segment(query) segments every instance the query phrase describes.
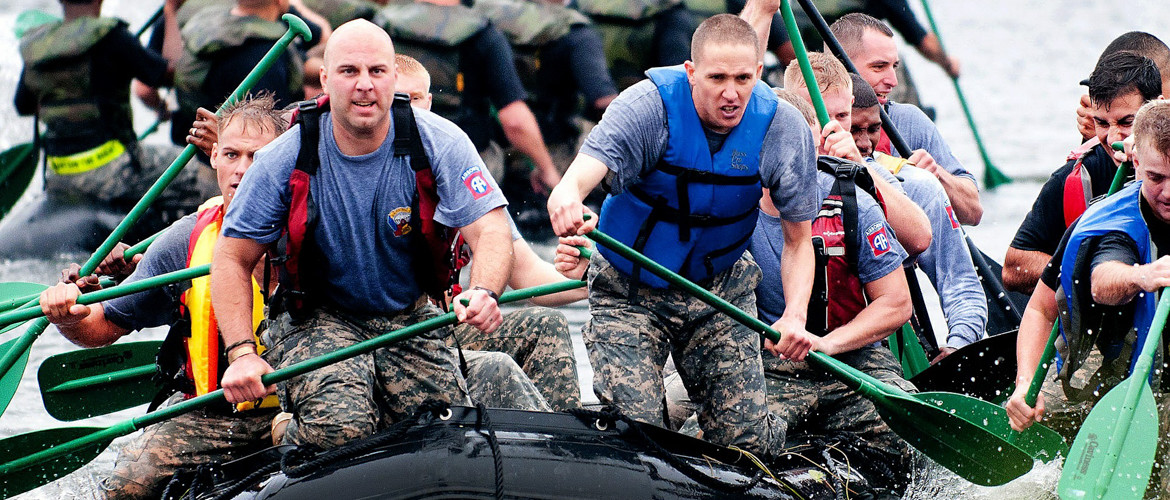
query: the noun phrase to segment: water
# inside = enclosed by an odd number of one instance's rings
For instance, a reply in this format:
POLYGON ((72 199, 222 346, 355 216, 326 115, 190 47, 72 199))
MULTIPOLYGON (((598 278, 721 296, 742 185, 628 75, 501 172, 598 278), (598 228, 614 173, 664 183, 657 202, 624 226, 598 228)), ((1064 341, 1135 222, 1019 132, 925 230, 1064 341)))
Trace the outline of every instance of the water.
MULTIPOLYGON (((1088 76, 1101 49, 1116 36, 1129 30, 1144 30, 1170 41, 1170 10, 1157 1, 1103 2, 1022 0, 982 2, 935 2, 932 6, 946 46, 962 60, 963 87, 994 163, 1001 171, 1025 180, 982 194, 985 213, 982 225, 966 230, 991 257, 1002 258, 1015 231, 1039 190, 1039 182, 1061 163, 1067 151, 1078 143, 1074 112, 1078 97, 1086 90, 1076 83, 1088 76)), ((1032 472, 1002 487, 976 487, 944 470, 932 467, 920 475, 905 498, 926 500, 935 498, 1020 499, 1051 498, 1061 470, 1055 464, 1037 464, 1032 472)), ((21 65, 11 29, 17 13, 29 8, 60 14, 60 6, 52 0, 8 0, 0 4, 0 150, 31 140, 31 119, 18 117, 10 104, 21 65)), ((938 126, 957 154, 977 176, 984 168, 947 76, 908 47, 902 52, 911 68, 924 102, 938 110, 938 126)), ((51 328, 35 344, 26 373, 14 400, 0 419, 0 436, 10 436, 40 429, 64 426, 47 415, 39 399, 34 370, 46 356, 74 348, 51 328)), ((23 496, 27 498, 95 498, 95 474, 110 469, 119 441, 80 472, 23 496)), ((85 259, 85 255, 63 255, 47 261, 7 260, 0 256, 0 281, 52 282, 65 263, 85 259)), ((135 29, 158 7, 156 2, 105 0, 104 13, 124 18, 135 29)), ((142 413, 140 408, 88 420, 80 425, 106 426, 142 413)), ((583 387, 590 394, 590 373, 578 336, 578 349, 583 387)), ((578 329, 588 312, 579 305, 565 311, 578 329)), ((136 105, 139 129, 147 127, 153 116, 136 105)), ((162 331, 133 334, 136 340, 160 338, 162 331)), ((942 321, 937 302, 928 297, 936 323, 942 321)), ((536 245, 546 256, 552 252, 549 245, 536 245)), ((164 132, 148 140, 164 141, 164 132)), ((920 15, 920 4, 911 2, 920 15)), ((15 338, 11 332, 0 340, 15 338)))

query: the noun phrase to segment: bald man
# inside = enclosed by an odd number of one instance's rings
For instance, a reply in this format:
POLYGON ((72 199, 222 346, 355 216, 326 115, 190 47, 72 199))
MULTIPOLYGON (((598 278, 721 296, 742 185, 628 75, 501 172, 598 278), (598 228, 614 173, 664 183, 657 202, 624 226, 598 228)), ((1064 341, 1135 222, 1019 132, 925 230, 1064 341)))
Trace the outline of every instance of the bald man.
MULTIPOLYGON (((477 256, 466 291, 453 298, 459 320, 489 333, 503 321, 496 301, 512 266, 511 236, 504 212, 506 201, 466 135, 453 124, 425 110, 413 110, 407 100, 394 100, 396 76, 394 44, 384 30, 369 22, 358 19, 339 27, 327 43, 320 79, 330 102, 327 109, 302 110, 297 125, 258 154, 226 215, 212 272, 212 299, 230 362, 221 382, 229 402, 256 400, 275 389, 260 382, 263 374, 441 314, 427 297, 440 297, 453 276, 446 257, 451 229, 458 229, 477 256), (263 253, 276 243, 284 264, 263 359, 255 353, 251 327, 251 272, 263 253)), ((282 442, 330 448, 370 434, 409 415, 421 402, 433 398, 457 404, 468 404, 464 382, 443 339, 451 332, 445 327, 282 383, 278 392, 284 411, 294 414, 282 442)))

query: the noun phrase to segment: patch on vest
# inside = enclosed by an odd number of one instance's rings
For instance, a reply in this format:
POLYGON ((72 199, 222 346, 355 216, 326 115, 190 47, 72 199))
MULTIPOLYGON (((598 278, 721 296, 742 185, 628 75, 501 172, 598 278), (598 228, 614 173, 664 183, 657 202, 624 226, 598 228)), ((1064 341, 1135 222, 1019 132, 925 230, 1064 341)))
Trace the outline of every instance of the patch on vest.
POLYGON ((393 210, 388 214, 387 221, 392 230, 395 237, 400 237, 409 234, 412 230, 410 223, 412 212, 411 207, 400 207, 393 210))
POLYGON ((465 170, 460 174, 460 178, 472 195, 476 201, 492 192, 492 188, 484 176, 479 166, 474 166, 465 170))
POLYGON ((960 225, 956 218, 954 214, 953 209, 948 200, 945 207, 947 213, 953 229, 959 229, 960 225))
POLYGON ((891 248, 891 244, 884 223, 876 223, 866 230, 866 238, 875 258, 888 252, 891 248))

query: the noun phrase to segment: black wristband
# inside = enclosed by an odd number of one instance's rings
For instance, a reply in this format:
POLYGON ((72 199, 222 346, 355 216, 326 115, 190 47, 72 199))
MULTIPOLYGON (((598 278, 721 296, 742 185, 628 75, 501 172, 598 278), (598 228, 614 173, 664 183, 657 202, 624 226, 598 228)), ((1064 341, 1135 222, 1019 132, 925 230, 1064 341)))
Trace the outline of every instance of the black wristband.
POLYGON ((225 355, 230 354, 232 350, 241 346, 249 344, 256 348, 256 341, 250 338, 248 339, 236 342, 226 347, 224 351, 225 355))
POLYGON ((480 290, 484 291, 495 301, 499 302, 499 295, 494 291, 488 288, 481 286, 474 286, 471 290, 480 290))

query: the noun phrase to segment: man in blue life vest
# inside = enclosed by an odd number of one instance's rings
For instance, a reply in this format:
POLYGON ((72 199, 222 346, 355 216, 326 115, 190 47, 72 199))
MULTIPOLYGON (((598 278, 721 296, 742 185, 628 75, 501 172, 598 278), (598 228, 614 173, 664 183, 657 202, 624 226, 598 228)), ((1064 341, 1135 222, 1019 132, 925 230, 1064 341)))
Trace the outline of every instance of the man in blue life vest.
POLYGON ((1056 170, 1045 183, 1013 239, 1004 259, 1003 278, 1005 286, 1021 292, 1032 292, 1038 278, 1054 252, 1062 234, 1093 200, 1106 194, 1111 185, 1119 163, 1109 145, 1130 135, 1135 114, 1145 102, 1158 98, 1163 92, 1161 70, 1153 61, 1160 53, 1170 59, 1170 49, 1162 44, 1146 52, 1151 57, 1128 51, 1118 51, 1102 55, 1088 80, 1091 107, 1089 113, 1095 124, 1094 146, 1056 170))
MULTIPOLYGON (((804 328, 814 265, 809 221, 817 214, 814 142, 798 111, 782 102, 759 79, 762 71, 760 41, 751 25, 736 16, 721 13, 703 22, 694 32, 690 60, 681 66, 651 69, 648 79, 623 90, 591 133, 562 181, 550 196, 548 206, 554 231, 562 237, 582 235, 596 227, 754 315, 754 289, 760 278, 759 268, 745 251, 756 222, 761 186, 769 189, 779 213, 786 246, 782 258, 786 301, 793 305, 774 325, 783 335, 778 345, 766 340, 766 347, 791 358, 803 357, 813 344, 804 328), (584 197, 601 182, 610 194, 597 217, 585 221, 584 197)), ((722 445, 733 444, 754 452, 771 453, 784 438, 775 418, 766 411, 759 335, 609 250, 601 247, 588 270, 591 318, 583 333, 595 372, 594 387, 599 399, 639 420, 664 424, 662 366, 670 353, 699 409, 697 419, 706 439, 722 445)))
MULTIPOLYGON (((898 85, 896 69, 901 63, 892 31, 885 23, 867 14, 850 13, 835 21, 830 28, 863 78, 871 85, 895 126, 913 151, 908 161, 936 176, 945 189, 957 219, 961 224, 978 225, 983 212, 975 179, 954 155, 932 121, 917 106, 889 101, 888 96, 898 85)), ((881 141, 875 146, 876 150, 891 155, 892 149, 883 132, 881 141)))
MULTIPOLYGON (((1170 172, 1170 101, 1156 100, 1141 106, 1133 126, 1132 157, 1138 181, 1087 209, 1065 236, 1041 278, 1025 311, 1017 342, 1017 388, 1006 406, 1013 427, 1022 430, 1046 415, 1050 426, 1071 440, 1095 402, 1130 373, 1151 326, 1158 292, 1170 284, 1170 172), (1059 310, 1062 334, 1057 342, 1058 358, 1054 368, 1059 384, 1050 384, 1031 407, 1023 400, 1059 310)), ((1155 370, 1151 381, 1159 407, 1161 435, 1167 434, 1170 411, 1163 393, 1166 381, 1164 370, 1155 370)), ((1170 473, 1156 472, 1150 492, 1164 492, 1170 484, 1170 473)), ((1160 443, 1157 461, 1165 472, 1168 458, 1165 443, 1160 443)))
MULTIPOLYGON (((173 402, 216 390, 226 361, 208 298, 208 278, 204 277, 172 287, 160 288, 92 305, 75 304, 80 290, 75 283, 60 283, 42 293, 40 303, 48 318, 66 338, 83 347, 98 347, 111 344, 133 330, 174 324, 164 352, 178 356, 160 356, 161 367, 174 391, 173 402)), ((270 445, 269 424, 277 409, 274 398, 261 408, 235 412, 226 404, 188 413, 150 427, 120 451, 112 474, 101 482, 106 498, 158 498, 170 477, 180 468, 243 457, 270 445)), ((211 199, 199 212, 178 220, 153 243, 124 284, 210 262, 225 208, 231 203, 241 178, 251 163, 253 154, 285 129, 287 122, 274 110, 271 96, 244 100, 224 110, 217 143, 210 155, 223 196, 211 199)), ((249 317, 254 326, 263 316, 259 308, 249 317)), ((255 293, 260 294, 260 284, 253 283, 255 293)))
MULTIPOLYGON (((229 402, 257 400, 275 389, 261 384, 262 374, 441 314, 427 299, 445 290, 450 278, 442 266, 450 265, 448 229, 458 229, 478 258, 471 271, 470 288, 452 299, 459 319, 489 333, 503 321, 496 300, 511 270, 512 252, 503 196, 465 134, 450 122, 393 98, 396 80, 393 44, 385 30, 359 19, 338 27, 327 43, 321 77, 330 109, 304 110, 299 124, 260 152, 227 213, 212 270, 212 297, 224 342, 233 347, 222 384, 229 402), (256 354, 248 318, 253 298, 246 288, 251 270, 276 242, 282 252, 281 308, 267 334, 273 341, 264 359, 256 354)), ((367 435, 410 414, 417 405, 430 398, 465 404, 468 400, 455 357, 443 342, 451 330, 442 328, 280 384, 281 407, 294 415, 282 442, 330 448, 367 435)))

